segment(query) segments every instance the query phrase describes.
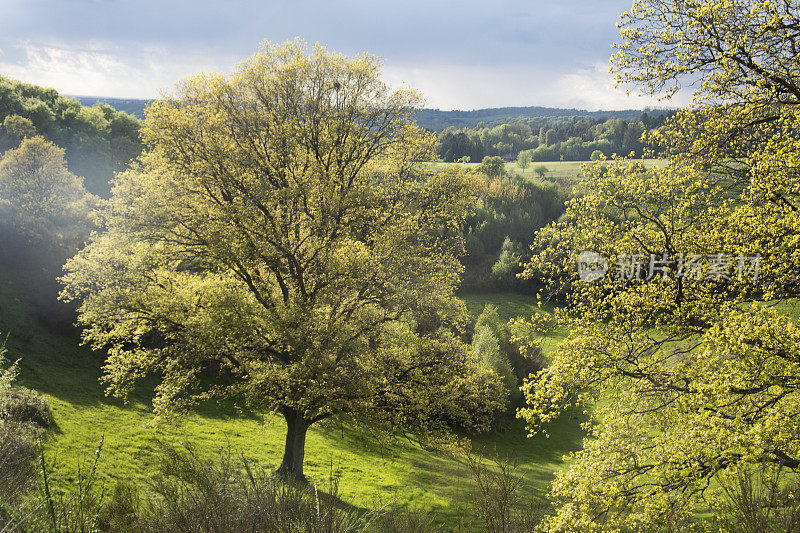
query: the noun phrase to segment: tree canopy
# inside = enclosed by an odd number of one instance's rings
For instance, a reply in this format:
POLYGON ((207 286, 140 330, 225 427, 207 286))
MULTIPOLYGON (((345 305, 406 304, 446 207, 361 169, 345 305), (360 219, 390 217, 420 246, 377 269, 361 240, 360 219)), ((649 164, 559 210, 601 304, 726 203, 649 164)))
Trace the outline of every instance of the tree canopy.
POLYGON ((305 434, 310 425, 343 413, 418 431, 435 431, 453 424, 474 429, 487 425, 502 386, 494 373, 484 371, 458 336, 466 309, 455 296, 464 244, 460 229, 477 195, 470 175, 459 167, 438 175, 421 173, 418 163, 434 156, 435 136, 418 128, 411 119, 419 96, 409 89, 390 90, 380 78, 379 62, 369 55, 351 59, 294 41, 281 46, 266 45, 229 75, 197 75, 178 84, 176 95, 150 106, 143 132, 147 150, 135 167, 117 176, 110 201, 101 214, 105 228, 66 267, 64 298, 81 299, 80 316, 86 342, 110 349, 103 377, 110 393, 123 396, 146 374, 160 375, 153 405, 159 413, 169 413, 210 397, 243 399, 253 407, 281 412, 288 428, 281 475, 302 480, 305 434))
POLYGON ((41 137, 35 137, 23 141, 19 148, 8 151, 0 161, 0 198, 25 216, 51 220, 58 220, 75 216, 75 210, 81 211, 80 204, 86 199, 86 193, 81 180, 67 170, 64 151, 41 137))
POLYGON ((601 119, 579 116, 527 118, 520 117, 510 122, 489 127, 482 123, 473 128, 461 128, 449 127, 440 132, 438 154, 445 161, 454 162, 465 156, 474 161, 479 161, 488 156, 502 156, 506 158, 515 158, 525 152, 531 161, 584 161, 589 159, 592 152, 598 149, 608 154, 615 153, 625 155, 632 153, 641 158, 644 151, 640 139, 643 132, 651 130, 663 124, 671 112, 651 116, 644 112, 636 119, 607 118, 601 119))
POLYGON ((527 275, 548 277, 551 289, 569 296, 571 315, 564 318, 573 330, 548 367, 525 385, 529 407, 521 411, 535 432, 573 402, 591 406, 590 436, 552 486, 559 510, 546 521, 551 531, 650 530, 667 527, 684 530, 705 527, 693 514, 714 500, 720 476, 758 466, 797 473, 800 463, 800 338, 794 317, 784 312, 800 291, 799 211, 800 81, 796 51, 799 7, 795 2, 724 0, 638 2, 621 18, 621 41, 614 62, 620 81, 634 83, 650 94, 671 94, 688 81, 698 83, 693 103, 647 139, 672 158, 667 168, 644 171, 640 165, 621 159, 592 166, 582 194, 569 203, 564 219, 538 234, 537 253, 527 267, 527 275), (581 251, 591 251, 605 260, 599 279, 580 279, 581 251))
POLYGON ((56 90, 20 82, 0 76, 0 152, 17 147, 22 139, 37 134, 63 148, 69 171, 85 178, 85 185, 89 192, 106 197, 109 192, 109 181, 115 172, 125 169, 129 162, 141 153, 142 147, 139 135, 141 124, 139 120, 106 104, 97 104, 92 107, 84 107, 75 100, 61 95, 56 90))

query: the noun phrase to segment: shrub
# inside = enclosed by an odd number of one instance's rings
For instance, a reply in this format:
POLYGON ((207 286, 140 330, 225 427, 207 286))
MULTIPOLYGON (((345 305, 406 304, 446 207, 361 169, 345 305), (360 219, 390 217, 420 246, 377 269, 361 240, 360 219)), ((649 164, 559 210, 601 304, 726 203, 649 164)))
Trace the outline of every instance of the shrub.
POLYGON ((505 175, 505 162, 500 156, 487 156, 484 157, 480 166, 479 167, 479 171, 490 177, 499 177, 505 175))
POLYGON ((418 511, 399 511, 389 512, 379 517, 368 528, 369 533, 434 533, 441 530, 434 525, 433 516, 429 513, 417 510, 418 511))
POLYGON ((501 328, 501 324, 497 307, 490 303, 485 305, 483 310, 476 320, 475 327, 476 331, 483 327, 488 327, 496 337, 500 335, 501 328))
POLYGON ((12 386, 18 374, 18 362, 9 365, 6 358, 5 341, 0 346, 0 531, 14 531, 10 524, 18 518, 14 518, 15 511, 23 511, 31 517, 38 508, 33 504, 33 511, 28 510, 26 505, 19 507, 20 498, 29 490, 35 476, 34 460, 38 449, 37 441, 46 430, 55 426, 53 415, 44 399, 32 390, 16 388, 12 386))
POLYGON ((25 388, 8 388, 0 393, 0 421, 16 425, 29 426, 42 431, 54 428, 55 422, 52 412, 46 400, 36 392, 25 388))
POLYGON ((491 370, 501 377, 507 394, 513 396, 518 394, 518 386, 516 377, 506 355, 500 351, 498 339, 488 325, 477 325, 474 336, 472 346, 474 356, 486 369, 491 370))
POLYGON ((496 278, 503 279, 514 278, 516 272, 519 268, 522 258, 515 250, 515 246, 509 237, 505 237, 498 259, 492 267, 491 271, 496 278))
POLYGON ((761 467, 741 468, 734 473, 724 476, 720 481, 723 497, 715 502, 713 506, 716 512, 720 530, 729 533, 800 533, 800 483, 795 474, 787 474, 786 469, 770 465, 761 467))
POLYGON ((7 135, 20 142, 23 139, 35 136, 36 132, 36 129, 34 125, 29 119, 16 115, 7 115, 2 124, 2 128, 7 135))
POLYGON ((474 502, 475 508, 484 522, 485 530, 490 533, 518 533, 534 531, 544 515, 544 507, 536 501, 522 502, 518 494, 522 479, 516 472, 517 463, 512 460, 503 460, 496 458, 489 462, 468 453, 465 458, 477 487, 474 502))
MULTIPOLYGON (((259 532, 302 531, 334 533, 362 531, 378 517, 374 514, 361 515, 354 511, 346 510, 338 497, 338 482, 336 476, 331 475, 325 493, 317 486, 304 487, 288 484, 276 479, 271 471, 255 467, 244 459, 234 461, 229 450, 221 452, 216 460, 202 459, 190 445, 178 448, 163 445, 158 446, 158 468, 150 488, 155 496, 141 509, 137 526, 140 531, 150 533, 225 533, 235 531, 259 532)), ((137 499, 122 492, 128 503, 137 499)))
POLYGON ((17 502, 21 495, 25 493, 35 475, 33 459, 36 455, 36 447, 28 429, 22 426, 8 422, 0 422, 0 531, 5 522, 2 518, 3 505, 17 502))

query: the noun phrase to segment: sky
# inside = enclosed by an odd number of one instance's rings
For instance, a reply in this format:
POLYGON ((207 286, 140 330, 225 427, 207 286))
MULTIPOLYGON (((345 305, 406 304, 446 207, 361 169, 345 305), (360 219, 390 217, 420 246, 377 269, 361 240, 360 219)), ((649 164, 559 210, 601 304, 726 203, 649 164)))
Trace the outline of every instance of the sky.
POLYGON ((633 0, 427 0, 325 0, 226 0, 0 0, 0 75, 54 88, 65 94, 128 98, 152 98, 169 92, 177 80, 199 72, 232 70, 238 62, 256 52, 263 40, 279 43, 299 37, 310 44, 319 42, 332 51, 353 55, 367 52, 383 58, 385 79, 393 85, 406 84, 422 92, 427 107, 449 110, 532 105, 602 110, 684 105, 685 95, 664 103, 614 86, 608 67, 619 14, 630 7, 633 0))

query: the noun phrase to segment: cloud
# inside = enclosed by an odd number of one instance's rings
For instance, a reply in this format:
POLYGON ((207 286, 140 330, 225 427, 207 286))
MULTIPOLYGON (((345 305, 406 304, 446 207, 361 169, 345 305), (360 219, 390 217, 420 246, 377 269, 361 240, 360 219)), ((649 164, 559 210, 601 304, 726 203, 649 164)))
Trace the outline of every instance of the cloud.
POLYGON ((637 95, 635 91, 627 95, 625 88, 614 87, 613 77, 608 71, 608 66, 600 64, 562 72, 546 68, 520 68, 510 69, 503 66, 481 66, 441 65, 421 67, 406 66, 396 67, 388 65, 385 71, 385 78, 396 87, 404 82, 421 92, 426 101, 426 106, 445 110, 458 109, 476 109, 488 107, 525 106, 535 105, 592 110, 641 109, 645 107, 681 106, 686 103, 688 97, 684 92, 669 101, 658 101, 656 97, 637 95))
POLYGON ((630 0, 494 1, 463 0, 407 1, 330 0, 326 1, 219 0, 7 0, 0 26, 0 74, 58 89, 64 93, 124 97, 153 97, 182 77, 201 71, 230 71, 237 62, 254 53, 264 38, 278 43, 298 36, 310 43, 319 42, 348 56, 368 51, 384 58, 387 78, 393 83, 405 82, 421 91, 431 106, 446 109, 530 105, 573 106, 593 109, 641 107, 646 100, 624 97, 624 91, 612 88, 604 66, 617 31, 614 26, 619 13, 629 7, 630 0))
POLYGON ((77 47, 36 43, 19 43, 21 44, 0 50, 0 74, 25 82, 54 87, 66 94, 108 96, 127 98, 154 97, 172 88, 177 80, 201 71, 218 70, 228 70, 235 60, 207 56, 201 53, 176 55, 164 46, 140 46, 133 50, 122 50, 118 47, 96 44, 77 47))
POLYGON ((131 67, 114 54, 98 49, 79 49, 24 43, 4 50, 0 61, 0 67, 4 75, 32 83, 55 86, 66 92, 73 92, 90 87, 99 90, 112 89, 114 77, 127 79, 131 73, 131 67))
POLYGON ((631 109, 638 109, 646 107, 677 107, 686 105, 690 97, 689 92, 681 92, 668 101, 659 100, 656 96, 640 94, 635 88, 617 87, 614 82, 614 77, 608 70, 608 64, 597 64, 590 67, 567 73, 559 77, 543 94, 543 98, 553 101, 561 101, 560 106, 580 108, 592 110, 631 109))

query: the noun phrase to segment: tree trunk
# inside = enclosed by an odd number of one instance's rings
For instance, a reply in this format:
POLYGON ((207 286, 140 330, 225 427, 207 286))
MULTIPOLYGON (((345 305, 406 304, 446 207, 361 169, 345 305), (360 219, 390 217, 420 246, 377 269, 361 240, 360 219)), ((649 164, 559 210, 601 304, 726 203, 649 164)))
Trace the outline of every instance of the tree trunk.
POLYGON ((307 483, 303 470, 305 443, 306 433, 312 422, 305 419, 296 411, 289 409, 281 410, 287 424, 287 430, 283 460, 276 472, 281 478, 287 481, 302 483, 307 483))

